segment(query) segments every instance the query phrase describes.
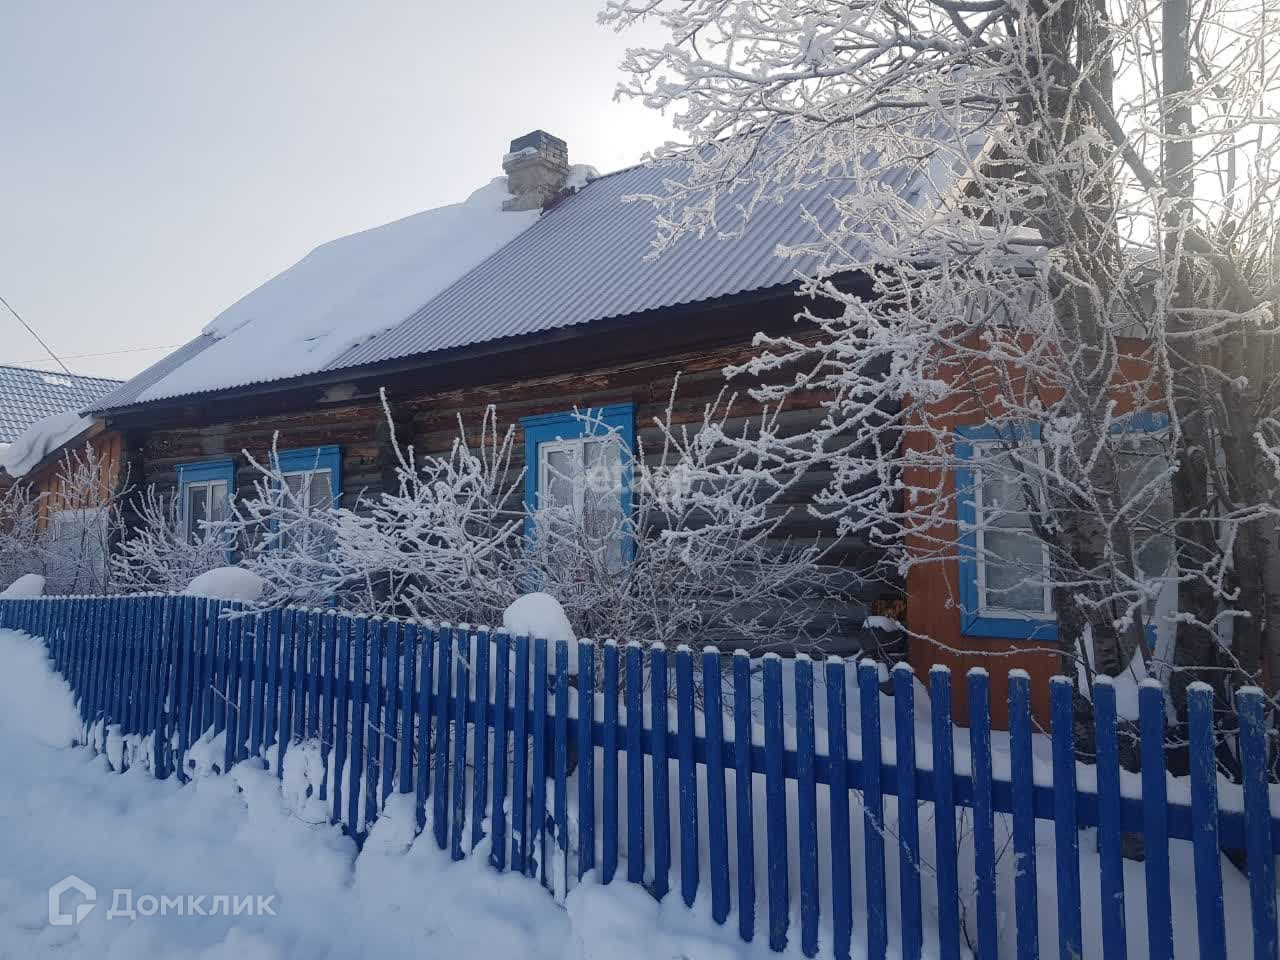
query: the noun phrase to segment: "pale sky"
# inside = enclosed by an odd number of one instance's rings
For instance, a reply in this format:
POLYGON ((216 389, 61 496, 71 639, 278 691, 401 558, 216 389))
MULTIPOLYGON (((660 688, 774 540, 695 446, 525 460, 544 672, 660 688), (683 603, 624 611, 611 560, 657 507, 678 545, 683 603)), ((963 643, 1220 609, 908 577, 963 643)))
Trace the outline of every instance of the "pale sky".
MULTIPOLYGON (((122 0, 0 0, 0 294, 64 357, 181 344, 229 304, 329 239, 458 200, 497 175, 509 140, 538 127, 567 140, 571 162, 589 163, 606 172, 632 163, 672 134, 668 120, 638 104, 612 102, 624 48, 641 40, 596 26, 597 0, 446 2, 438 0, 205 0, 200 3, 122 0)), ((52 368, 39 344, 0 306, 0 363, 52 368)), ((164 354, 154 351, 65 360, 74 373, 129 377, 164 354)))

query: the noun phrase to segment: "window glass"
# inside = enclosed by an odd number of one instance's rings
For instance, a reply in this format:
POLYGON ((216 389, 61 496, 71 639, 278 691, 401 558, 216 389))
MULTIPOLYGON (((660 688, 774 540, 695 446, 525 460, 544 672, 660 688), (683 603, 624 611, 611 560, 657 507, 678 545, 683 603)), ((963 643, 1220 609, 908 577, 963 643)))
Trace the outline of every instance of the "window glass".
POLYGON ((621 448, 617 437, 581 438, 542 443, 538 448, 539 506, 545 523, 561 519, 576 526, 584 542, 578 545, 593 550, 603 550, 610 565, 620 565, 622 560, 622 544, 620 523, 622 516, 621 448))
POLYGON ((1018 455, 1000 443, 982 447, 982 464, 978 472, 980 489, 977 499, 980 603, 983 609, 994 612, 1027 613, 1042 615, 1048 611, 1044 585, 1044 548, 1033 530, 1027 503, 1027 491, 1021 459, 1027 456, 1025 449, 1018 455))
MULTIPOLYGON (((333 505, 332 480, 330 471, 326 469, 285 474, 283 478, 290 496, 287 506, 305 513, 328 509, 333 505)), ((286 521, 288 525, 280 531, 281 546, 300 549, 313 554, 321 554, 330 544, 328 528, 311 523, 303 516, 286 521)))
POLYGON ((190 484, 186 489, 185 521, 188 534, 198 537, 202 531, 202 522, 209 519, 208 504, 208 497, 209 493, 208 484, 190 484))
MULTIPOLYGON (((1053 611, 1046 587, 1047 550, 1034 531, 1027 503, 1027 447, 1016 453, 1003 443, 986 443, 975 446, 977 489, 974 496, 978 601, 982 611, 995 614, 1018 614, 1043 616, 1053 611)), ((1120 437, 1118 461, 1119 504, 1128 516, 1138 574, 1149 581, 1165 576, 1173 560, 1172 542, 1167 531, 1172 518, 1172 501, 1167 477, 1168 461, 1158 437, 1136 432, 1120 437)))

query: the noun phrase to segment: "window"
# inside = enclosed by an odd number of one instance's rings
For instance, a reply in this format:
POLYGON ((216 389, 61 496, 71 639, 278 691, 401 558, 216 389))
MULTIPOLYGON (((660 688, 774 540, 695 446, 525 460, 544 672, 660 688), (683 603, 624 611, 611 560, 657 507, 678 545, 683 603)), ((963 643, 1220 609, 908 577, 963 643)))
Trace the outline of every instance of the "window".
MULTIPOLYGON (((958 515, 960 526, 960 579, 963 631, 968 635, 1013 639, 1056 639, 1051 592, 1048 585, 1049 550, 1033 530, 1027 496, 1035 494, 1021 478, 1026 477, 1025 462, 1032 457, 1043 463, 1037 426, 1031 424, 1023 437, 988 426, 957 428, 956 455, 974 465, 957 471, 958 515)), ((1129 525, 1139 574, 1148 580, 1164 576, 1172 561, 1172 547, 1166 524, 1172 516, 1171 494, 1163 476, 1167 462, 1156 436, 1168 421, 1162 416, 1145 415, 1132 418, 1115 431, 1123 436, 1119 449, 1120 507, 1135 517, 1129 525)))
MULTIPOLYGON (((634 444, 634 405, 622 404, 581 412, 581 417, 568 413, 525 418, 521 421, 525 432, 526 462, 525 500, 527 509, 538 514, 539 522, 554 523, 558 517, 580 525, 588 537, 605 541, 609 562, 619 564, 631 552, 620 532, 631 511, 630 471, 626 454, 634 444)), ((531 538, 534 534, 532 518, 527 524, 526 533, 531 538)))
POLYGON ((981 612, 997 616, 1045 617, 1051 615, 1052 603, 1044 572, 1048 564, 1048 550, 1032 529, 1026 486, 1020 479, 1022 472, 1017 457, 1038 454, 1033 451, 1014 451, 999 441, 977 445, 974 493, 974 519, 978 607, 981 612))
POLYGON ((235 469, 231 458, 180 465, 178 469, 181 522, 186 536, 198 539, 204 535, 203 523, 225 520, 228 514, 231 496, 234 492, 235 469))
MULTIPOLYGON (((275 456, 277 467, 288 490, 287 505, 305 513, 328 509, 337 505, 341 496, 341 451, 336 445, 277 452, 275 456)), ((305 522, 291 524, 279 534, 283 546, 313 545, 319 549, 324 545, 313 543, 313 534, 305 522)))

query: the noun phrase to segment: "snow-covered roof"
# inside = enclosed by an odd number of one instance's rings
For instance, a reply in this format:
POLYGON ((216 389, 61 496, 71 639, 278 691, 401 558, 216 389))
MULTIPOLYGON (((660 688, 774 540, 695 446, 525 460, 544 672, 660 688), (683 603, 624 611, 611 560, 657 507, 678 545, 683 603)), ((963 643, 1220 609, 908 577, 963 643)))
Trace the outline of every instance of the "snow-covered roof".
POLYGON ((43 418, 30 425, 19 437, 0 452, 0 468, 16 479, 24 476, 49 455, 91 427, 94 421, 90 418, 82 416, 74 409, 43 418))
MULTIPOLYGON (((814 258, 778 256, 779 245, 801 245, 816 238, 809 213, 823 230, 837 228, 841 215, 833 198, 858 188, 855 178, 831 179, 756 209, 748 222, 730 222, 739 216, 733 196, 722 202, 718 237, 683 237, 657 257, 651 257, 655 211, 649 203, 623 201, 628 197, 661 195, 673 168, 649 162, 601 177, 587 177, 588 167, 573 168, 568 182, 577 190, 543 212, 501 212, 506 178, 497 178, 462 204, 435 210, 327 244, 226 311, 198 337, 96 404, 93 409, 104 412, 158 400, 367 365, 776 287, 823 266, 814 258)), ((880 187, 913 206, 939 194, 938 172, 927 159, 884 173, 880 187)))
MULTIPOLYGON (((430 210, 326 243, 221 313, 205 327, 195 342, 181 349, 183 363, 162 363, 131 381, 121 394, 134 403, 284 379, 321 370, 344 353, 397 324, 537 219, 538 211, 503 212, 502 203, 509 197, 505 177, 498 177, 469 196, 464 202, 430 210)), ((103 398, 103 407, 120 406, 118 397, 103 398)))
POLYGON ((120 386, 122 381, 0 365, 0 445, 14 442, 24 430, 40 419, 69 410, 79 410, 94 403, 101 397, 120 386))

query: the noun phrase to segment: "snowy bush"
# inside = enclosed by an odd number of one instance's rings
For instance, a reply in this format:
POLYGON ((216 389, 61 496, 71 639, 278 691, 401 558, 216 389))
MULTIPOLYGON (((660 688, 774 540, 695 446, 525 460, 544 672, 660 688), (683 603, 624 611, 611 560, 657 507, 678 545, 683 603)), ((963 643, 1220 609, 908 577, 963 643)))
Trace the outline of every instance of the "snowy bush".
POLYGON ((226 564, 230 546, 220 533, 211 531, 204 527, 197 531, 187 531, 180 515, 178 497, 173 494, 162 494, 151 485, 131 500, 134 522, 111 559, 117 587, 121 592, 156 591, 179 593, 197 576, 226 564))
MULTIPOLYGON (((513 466, 514 428, 501 428, 494 408, 488 410, 472 438, 462 425, 449 453, 419 457, 396 439, 398 487, 338 509, 303 504, 271 463, 261 464, 253 495, 236 503, 231 519, 210 527, 246 546, 243 564, 264 580, 263 605, 322 602, 334 597, 342 606, 371 614, 407 614, 440 621, 500 624, 505 610, 522 595, 540 590, 560 601, 577 636, 698 644, 719 641, 818 643, 837 626, 829 611, 840 587, 819 545, 792 542, 777 535, 789 512, 782 499, 789 486, 760 466, 750 446, 726 442, 734 401, 722 398, 707 406, 700 424, 676 426, 670 407, 658 426, 664 439, 659 451, 629 450, 587 411, 580 415, 586 427, 609 442, 615 456, 602 469, 562 480, 586 485, 580 508, 524 508, 522 469, 513 466), (616 509, 623 475, 629 475, 633 501, 630 515, 616 509)), ((745 425, 737 438, 776 430, 776 410, 745 425)))

